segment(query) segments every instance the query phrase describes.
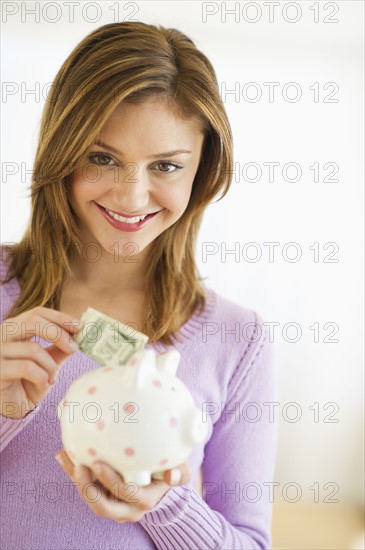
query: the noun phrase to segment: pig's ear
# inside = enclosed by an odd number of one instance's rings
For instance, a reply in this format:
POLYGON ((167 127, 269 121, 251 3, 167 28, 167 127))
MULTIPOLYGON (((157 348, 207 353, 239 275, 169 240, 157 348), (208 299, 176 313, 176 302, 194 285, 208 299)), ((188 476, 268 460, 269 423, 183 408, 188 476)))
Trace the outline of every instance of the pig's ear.
POLYGON ((142 389, 144 385, 147 375, 155 371, 156 367, 156 354, 154 350, 150 349, 145 349, 138 352, 131 357, 128 363, 132 365, 132 359, 135 358, 136 360, 133 365, 135 372, 135 381, 137 389, 142 389))
POLYGON ((127 360, 126 365, 135 366, 136 366, 140 363, 144 350, 140 350, 136 352, 127 360))
POLYGON ((175 377, 177 370, 180 360, 180 353, 176 350, 171 350, 157 355, 156 359, 156 363, 157 369, 161 372, 168 373, 175 377))

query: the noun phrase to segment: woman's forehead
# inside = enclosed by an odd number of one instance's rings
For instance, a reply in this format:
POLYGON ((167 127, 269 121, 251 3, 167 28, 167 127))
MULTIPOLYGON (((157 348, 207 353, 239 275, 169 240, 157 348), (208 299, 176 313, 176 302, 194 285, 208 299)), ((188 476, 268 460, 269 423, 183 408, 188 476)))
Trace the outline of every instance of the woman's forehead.
POLYGON ((188 149, 200 143, 202 131, 200 122, 195 118, 185 120, 179 117, 165 103, 156 102, 145 102, 138 104, 120 103, 113 112, 102 128, 99 134, 99 141, 109 144, 122 151, 137 143, 142 147, 144 144, 157 143, 167 151, 184 148, 188 149))

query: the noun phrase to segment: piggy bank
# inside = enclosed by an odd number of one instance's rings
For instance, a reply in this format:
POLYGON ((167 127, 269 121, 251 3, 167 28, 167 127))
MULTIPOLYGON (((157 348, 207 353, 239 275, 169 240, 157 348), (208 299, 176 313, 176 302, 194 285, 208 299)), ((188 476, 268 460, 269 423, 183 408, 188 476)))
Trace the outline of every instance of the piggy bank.
POLYGON ((184 384, 175 376, 180 359, 180 354, 176 349, 156 355, 155 350, 145 349, 135 353, 126 364, 112 367, 101 367, 84 374, 72 383, 58 407, 58 414, 63 445, 74 464, 81 464, 92 467, 92 463, 98 460, 105 462, 121 474, 126 483, 133 482, 143 486, 150 484, 152 475, 156 479, 162 479, 163 472, 184 462, 189 455, 193 446, 204 440, 207 434, 207 425, 202 422, 200 410, 195 406, 191 394, 184 384))

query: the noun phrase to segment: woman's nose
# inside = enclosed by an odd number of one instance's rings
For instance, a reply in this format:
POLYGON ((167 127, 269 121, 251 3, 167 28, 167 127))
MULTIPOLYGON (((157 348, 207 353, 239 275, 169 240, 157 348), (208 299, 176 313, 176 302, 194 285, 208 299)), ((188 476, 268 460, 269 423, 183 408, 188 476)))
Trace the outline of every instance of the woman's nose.
POLYGON ((147 206, 149 201, 150 189, 148 178, 148 174, 139 169, 136 163, 129 163, 130 166, 127 165, 125 170, 120 171, 119 177, 119 181, 114 189, 115 197, 115 203, 119 205, 125 213, 141 212, 143 208, 147 206))

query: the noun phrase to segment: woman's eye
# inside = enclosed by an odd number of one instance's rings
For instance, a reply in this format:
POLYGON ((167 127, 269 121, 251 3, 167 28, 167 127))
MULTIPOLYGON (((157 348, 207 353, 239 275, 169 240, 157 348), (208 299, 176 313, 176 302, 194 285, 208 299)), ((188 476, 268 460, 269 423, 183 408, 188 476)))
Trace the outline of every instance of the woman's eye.
MULTIPOLYGON (((109 154, 101 152, 94 152, 89 154, 87 158, 90 162, 99 166, 117 166, 116 161, 109 154)), ((159 171, 162 173, 171 174, 184 167, 176 163, 170 162, 160 162, 155 166, 159 167, 159 171)))
POLYGON ((155 166, 159 166, 172 167, 175 169, 171 170, 164 170, 166 169, 158 170, 165 173, 173 173, 183 168, 184 167, 180 165, 172 162, 160 162, 155 166))
POLYGON ((114 159, 109 155, 105 153, 99 152, 96 152, 89 154, 87 158, 90 162, 100 166, 107 166, 116 165, 114 164, 114 159))

